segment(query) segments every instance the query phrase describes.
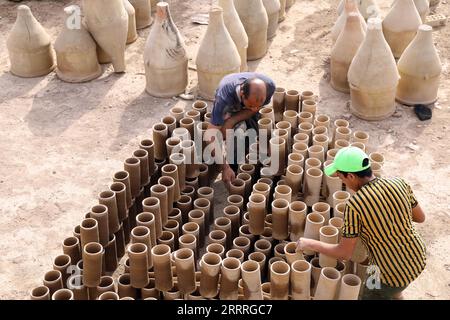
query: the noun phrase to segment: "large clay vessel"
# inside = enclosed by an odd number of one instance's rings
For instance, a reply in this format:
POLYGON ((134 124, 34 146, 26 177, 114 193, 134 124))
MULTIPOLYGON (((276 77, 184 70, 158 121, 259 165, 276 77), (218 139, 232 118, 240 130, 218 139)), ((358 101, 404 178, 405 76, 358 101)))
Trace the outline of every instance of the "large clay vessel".
POLYGON ((76 19, 81 19, 80 12, 76 10, 76 6, 69 6, 64 9, 67 16, 67 20, 62 31, 56 40, 54 45, 57 61, 57 68, 56 73, 61 80, 68 82, 85 82, 96 78, 100 76, 102 72, 101 66, 99 65, 97 57, 96 44, 92 37, 82 24, 79 28, 74 28, 68 23, 70 18, 75 15, 76 19))
POLYGON ((442 64, 433 42, 432 31, 432 27, 425 25, 421 25, 416 37, 405 50, 398 63, 398 68, 400 75, 400 80, 397 89, 396 100, 404 104, 411 105, 422 104, 427 105, 436 102, 437 98, 440 80, 440 76, 442 72, 442 64))
POLYGON ((136 23, 136 11, 133 6, 130 2, 129 0, 123 0, 123 3, 128 15, 128 29, 127 40, 126 44, 130 44, 136 41, 138 36, 137 34, 136 23))
POLYGON ((27 78, 43 76, 51 72, 56 67, 56 63, 50 37, 42 26, 33 15, 29 7, 21 4, 18 9, 17 19, 7 39, 7 45, 11 66, 10 70, 14 75, 27 78))
POLYGON ((224 76, 232 73, 236 73, 240 71, 241 61, 238 50, 225 26, 223 18, 223 10, 219 7, 213 7, 209 13, 210 18, 208 28, 199 48, 196 60, 199 86, 199 94, 204 98, 210 100, 214 99, 216 89, 224 76))
POLYGON ((331 53, 331 60, 330 64, 331 72, 331 85, 335 90, 347 93, 351 92, 350 91, 347 74, 351 63, 356 53, 363 41, 365 36, 365 32, 361 25, 359 17, 356 13, 353 12, 348 14, 344 28, 337 40, 331 53))
POLYGON ((149 0, 129 0, 135 9, 136 23, 136 27, 137 29, 141 29, 145 28, 149 26, 153 23, 153 19, 151 15, 151 4, 149 0))
POLYGON ((86 21, 89 31, 97 43, 107 54, 111 58, 114 69, 114 71, 119 73, 125 71, 125 48, 127 40, 128 30, 128 14, 123 4, 122 0, 83 0, 83 7, 86 21))
POLYGON ((241 64, 240 71, 244 72, 248 70, 247 59, 247 53, 249 42, 248 36, 236 10, 233 0, 219 0, 219 4, 223 9, 223 16, 225 25, 238 50, 241 60, 241 64))
POLYGON ((388 44, 383 36, 381 22, 380 18, 371 18, 368 22, 368 31, 366 37, 354 58, 350 66, 348 74, 348 78, 351 94, 351 111, 358 117, 367 120, 382 120, 392 115, 395 111, 395 93, 399 78, 396 63, 388 44))
POLYGON ((345 0, 345 9, 336 21, 331 31, 331 35, 333 43, 335 43, 345 27, 348 16, 352 13, 356 14, 363 30, 366 32, 367 28, 366 22, 364 18, 359 11, 356 0, 345 0))
POLYGON ((383 32, 387 42, 389 45, 395 58, 400 58, 403 52, 416 35, 418 28, 422 23, 422 20, 418 12, 413 0, 397 0, 387 15, 384 19, 382 24, 383 28, 383 32))
POLYGON ((279 16, 281 5, 279 0, 263 0, 263 4, 266 10, 268 17, 268 26, 267 37, 269 40, 275 37, 277 32, 279 16))
POLYGON ((247 59, 251 61, 262 58, 266 53, 268 48, 267 41, 268 29, 269 21, 267 13, 262 0, 234 0, 235 7, 243 24, 249 39, 249 45, 247 53, 247 59))
POLYGON ((150 31, 146 44, 144 54, 144 61, 146 73, 146 79, 147 83, 146 90, 150 95, 157 97, 171 97, 176 96, 184 92, 188 82, 188 59, 185 45, 180 33, 172 19, 167 2, 159 2, 157 6, 156 20, 150 31))

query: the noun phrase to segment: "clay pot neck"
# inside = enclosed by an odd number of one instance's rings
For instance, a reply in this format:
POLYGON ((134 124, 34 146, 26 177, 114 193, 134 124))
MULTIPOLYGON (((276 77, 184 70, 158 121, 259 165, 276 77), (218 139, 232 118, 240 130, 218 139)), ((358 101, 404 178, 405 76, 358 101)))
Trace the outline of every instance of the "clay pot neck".
POLYGON ((156 20, 160 23, 167 20, 171 20, 171 17, 169 9, 169 4, 166 2, 160 2, 157 4, 156 15, 156 20))
POLYGON ((223 16, 223 12, 222 8, 218 7, 213 7, 210 12, 209 17, 209 28, 212 32, 216 32, 219 28, 225 28, 223 16))
POLYGON ((358 12, 358 10, 357 5, 355 0, 346 0, 345 5, 345 10, 347 14, 349 14, 353 12, 358 12))
POLYGON ((421 25, 418 30, 417 36, 415 41, 416 41, 420 42, 423 47, 428 47, 434 46, 432 34, 432 27, 427 25, 421 25))
POLYGON ((33 19, 34 19, 34 17, 29 7, 25 5, 20 5, 17 10, 18 10, 18 18, 26 20, 33 19))
POLYGON ((346 24, 346 28, 354 29, 362 26, 361 25, 361 24, 359 16, 356 12, 351 12, 347 17, 346 24))

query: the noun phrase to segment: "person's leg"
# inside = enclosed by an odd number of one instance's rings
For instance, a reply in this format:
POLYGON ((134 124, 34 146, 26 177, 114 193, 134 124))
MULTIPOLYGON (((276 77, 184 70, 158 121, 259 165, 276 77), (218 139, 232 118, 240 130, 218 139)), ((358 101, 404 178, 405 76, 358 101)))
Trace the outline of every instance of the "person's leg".
POLYGON ((367 287, 364 288, 364 291, 362 296, 362 300, 402 300, 403 298, 403 291, 407 288, 405 287, 401 287, 397 288, 388 286, 384 284, 381 284, 381 288, 379 289, 376 288, 370 289, 367 287))

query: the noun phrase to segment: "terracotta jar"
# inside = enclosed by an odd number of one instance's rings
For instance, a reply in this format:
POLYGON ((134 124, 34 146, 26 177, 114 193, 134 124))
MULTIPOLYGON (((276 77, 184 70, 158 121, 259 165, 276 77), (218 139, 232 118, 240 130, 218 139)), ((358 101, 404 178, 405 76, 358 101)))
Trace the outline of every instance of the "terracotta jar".
POLYGON ((432 33, 433 28, 427 25, 420 25, 417 35, 406 49, 398 62, 398 68, 400 75, 400 80, 397 88, 396 99, 403 104, 410 105, 422 104, 427 105, 432 104, 437 101, 440 78, 442 71, 442 65, 437 51, 434 45, 432 33))
POLYGON ((422 20, 418 12, 413 0, 397 0, 389 12, 384 19, 382 24, 383 28, 383 32, 387 42, 389 45, 395 58, 400 58, 403 52, 416 35, 418 28, 422 24, 422 20))
POLYGON ((348 74, 348 80, 350 85, 351 95, 351 110, 356 116, 366 120, 379 120, 387 118, 395 112, 395 94, 399 76, 394 57, 383 35, 381 28, 381 20, 377 18, 370 18, 368 25, 368 31, 366 37, 351 63, 348 74))
POLYGON ((310 300, 311 273, 311 267, 310 263, 304 260, 298 260, 293 262, 291 266, 290 281, 291 285, 292 297, 293 300, 310 300))
POLYGON ((247 52, 249 41, 247 34, 243 25, 236 10, 233 0, 219 0, 219 4, 223 9, 223 16, 225 25, 238 50, 241 60, 241 64, 240 71, 244 72, 248 70, 247 59, 247 52))
POLYGON ((105 52, 111 59, 115 72, 124 72, 126 67, 125 64, 125 50, 128 34, 128 14, 123 4, 122 0, 102 0, 98 1, 88 0, 83 0, 83 9, 87 25, 90 32, 96 42, 105 52))
POLYGON ((155 288, 161 291, 166 291, 170 290, 173 286, 172 265, 170 256, 171 252, 170 247, 164 244, 160 244, 152 248, 151 252, 154 266, 155 282, 155 288))
POLYGON ((149 0, 129 0, 135 9, 136 19, 136 27, 137 29, 141 29, 145 28, 149 26, 153 23, 153 19, 151 15, 152 11, 151 8, 151 4, 149 0))
POLYGON ((180 33, 172 19, 169 9, 169 4, 165 2, 159 2, 157 5, 156 20, 151 29, 146 44, 144 54, 144 61, 147 81, 146 90, 150 95, 157 97, 171 97, 176 96, 184 92, 188 82, 188 59, 184 42, 180 33))
POLYGON ((290 265, 283 261, 275 261, 270 267, 270 280, 271 286, 270 290, 271 294, 271 300, 288 300, 289 291, 290 269, 290 265))
POLYGON ((281 7, 280 1, 278 0, 263 0, 263 4, 266 10, 268 17, 268 32, 267 36, 269 40, 275 37, 277 32, 278 27, 279 15, 281 7))
POLYGON ((222 261, 221 257, 217 254, 213 253, 207 253, 203 255, 200 264, 201 273, 200 284, 200 292, 203 297, 208 298, 213 298, 218 294, 218 289, 220 269, 222 261))
POLYGON ((223 77, 229 74, 240 72, 241 60, 235 44, 225 26, 223 18, 223 10, 219 7, 213 7, 210 12, 210 16, 208 28, 199 48, 196 60, 199 86, 199 95, 208 100, 213 100, 215 95, 215 91, 223 77))
POLYGON ((243 24, 249 39, 249 44, 247 54, 247 59, 251 61, 262 58, 266 53, 268 48, 267 43, 268 28, 269 22, 268 16, 262 0, 235 0, 234 2, 236 9, 243 24))
POLYGON ((69 23, 69 18, 81 19, 80 11, 77 11, 75 6, 69 6, 64 9, 67 16, 66 22, 63 30, 56 40, 54 45, 57 59, 57 66, 56 73, 61 80, 68 82, 87 82, 100 76, 102 72, 101 66, 99 64, 97 58, 96 44, 89 33, 81 23, 80 28, 73 28, 69 23))

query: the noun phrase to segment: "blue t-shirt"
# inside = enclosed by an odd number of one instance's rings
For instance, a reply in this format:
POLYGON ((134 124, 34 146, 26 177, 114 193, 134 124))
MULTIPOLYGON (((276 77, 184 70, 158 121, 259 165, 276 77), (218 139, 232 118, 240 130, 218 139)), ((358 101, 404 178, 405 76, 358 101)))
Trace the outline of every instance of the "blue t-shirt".
POLYGON ((237 87, 243 84, 247 79, 258 78, 264 81, 267 86, 267 96, 264 105, 269 104, 276 88, 274 81, 268 77, 262 74, 251 72, 245 72, 243 73, 236 73, 225 76, 220 83, 216 93, 214 105, 212 110, 211 123, 216 126, 221 126, 224 124, 226 115, 236 113, 242 110, 243 106, 238 95, 238 91, 237 87))

